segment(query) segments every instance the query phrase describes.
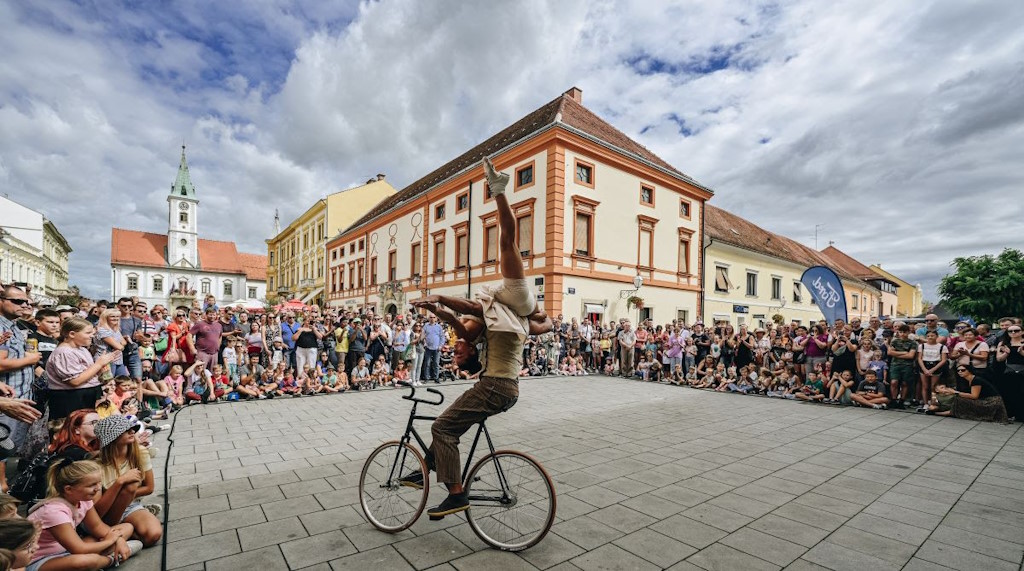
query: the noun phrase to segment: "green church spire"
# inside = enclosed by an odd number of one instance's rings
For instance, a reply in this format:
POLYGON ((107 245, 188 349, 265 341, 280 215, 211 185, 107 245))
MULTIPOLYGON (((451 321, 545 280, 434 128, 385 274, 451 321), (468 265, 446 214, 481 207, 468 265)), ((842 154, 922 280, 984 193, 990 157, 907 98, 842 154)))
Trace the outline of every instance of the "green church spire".
POLYGON ((172 196, 184 197, 196 199, 195 190, 190 177, 185 154, 185 146, 183 143, 180 163, 176 179, 172 186, 171 193, 172 196))

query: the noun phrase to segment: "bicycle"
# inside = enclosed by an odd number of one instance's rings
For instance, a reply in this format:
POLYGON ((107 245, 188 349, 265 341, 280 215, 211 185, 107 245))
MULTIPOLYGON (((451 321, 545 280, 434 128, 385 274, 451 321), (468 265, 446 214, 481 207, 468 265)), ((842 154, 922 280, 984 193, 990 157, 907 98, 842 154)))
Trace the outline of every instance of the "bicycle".
MULTIPOLYGON (((551 528, 555 517, 556 499, 553 483, 546 471, 538 462, 525 453, 509 450, 495 450, 484 420, 480 422, 462 473, 462 481, 470 502, 470 509, 464 512, 474 533, 490 546, 503 551, 522 551, 540 542, 551 528), (469 469, 482 433, 490 450, 469 469)), ((444 394, 430 387, 425 390, 440 396, 438 401, 416 398, 416 387, 410 387, 413 391, 402 398, 413 402, 405 432, 400 439, 383 443, 370 454, 360 474, 360 504, 367 520, 380 531, 396 533, 406 529, 416 522, 424 510, 429 494, 429 473, 425 457, 429 448, 413 426, 414 420, 431 421, 438 417, 417 415, 417 406, 422 403, 437 406, 444 402, 444 394), (418 470, 424 475, 421 489, 401 483, 400 479, 418 470), (419 451, 412 444, 412 438, 419 445, 419 451)))

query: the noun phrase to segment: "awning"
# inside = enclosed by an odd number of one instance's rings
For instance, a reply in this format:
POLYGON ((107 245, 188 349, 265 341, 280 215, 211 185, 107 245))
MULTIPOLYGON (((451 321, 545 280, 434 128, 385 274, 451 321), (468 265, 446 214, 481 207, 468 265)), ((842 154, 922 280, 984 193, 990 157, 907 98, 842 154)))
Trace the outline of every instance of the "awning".
POLYGON ((584 306, 584 314, 603 314, 605 309, 603 305, 599 304, 585 303, 584 306))
POLYGON ((308 294, 302 297, 301 301, 306 304, 317 295, 323 292, 323 288, 316 288, 308 294))

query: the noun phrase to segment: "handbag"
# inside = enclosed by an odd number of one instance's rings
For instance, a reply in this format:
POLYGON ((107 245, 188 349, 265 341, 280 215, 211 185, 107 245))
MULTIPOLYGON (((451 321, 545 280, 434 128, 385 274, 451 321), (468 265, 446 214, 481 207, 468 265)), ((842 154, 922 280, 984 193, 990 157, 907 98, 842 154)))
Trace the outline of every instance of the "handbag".
POLYGON ((169 341, 169 338, 166 336, 162 336, 154 342, 153 349, 154 347, 155 352, 159 353, 167 350, 169 341))
POLYGON ((179 364, 185 362, 185 356, 183 351, 175 347, 167 349, 164 355, 164 361, 169 364, 179 364))

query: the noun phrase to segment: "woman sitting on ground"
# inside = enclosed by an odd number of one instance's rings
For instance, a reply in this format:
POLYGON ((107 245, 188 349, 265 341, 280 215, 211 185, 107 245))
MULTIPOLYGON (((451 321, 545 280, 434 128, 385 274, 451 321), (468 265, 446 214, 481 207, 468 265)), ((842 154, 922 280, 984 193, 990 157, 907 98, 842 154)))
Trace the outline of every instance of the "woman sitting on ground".
POLYGON ((936 387, 937 395, 948 395, 953 397, 950 410, 937 411, 937 406, 931 405, 926 413, 942 416, 950 416, 970 420, 979 421, 1008 422, 1006 409, 1002 398, 992 383, 986 379, 977 375, 967 366, 957 364, 956 369, 957 381, 955 389, 943 386, 936 387))

